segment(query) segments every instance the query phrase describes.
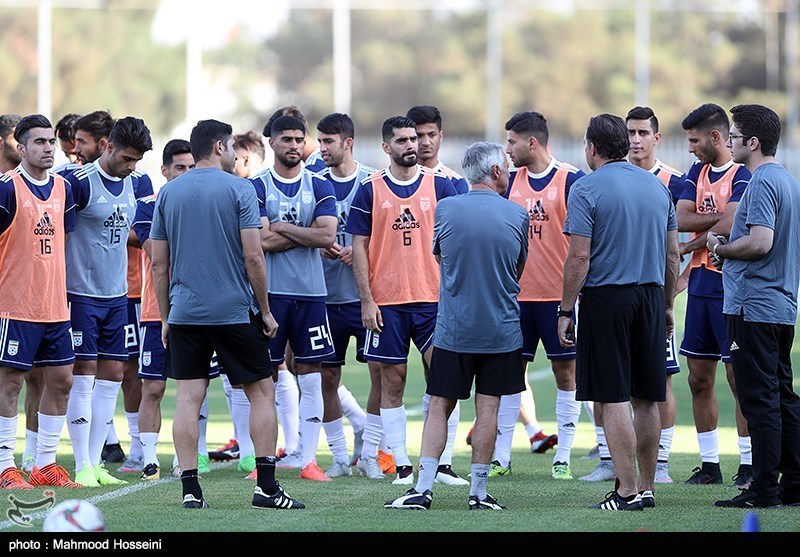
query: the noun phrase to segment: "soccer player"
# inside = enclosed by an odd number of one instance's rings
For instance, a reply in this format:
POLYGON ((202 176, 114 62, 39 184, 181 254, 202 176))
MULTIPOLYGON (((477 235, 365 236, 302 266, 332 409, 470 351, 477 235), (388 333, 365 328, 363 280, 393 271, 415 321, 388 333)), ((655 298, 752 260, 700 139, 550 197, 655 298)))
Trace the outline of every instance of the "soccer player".
POLYGON ((519 304, 516 299, 527 253, 529 217, 524 209, 503 198, 509 182, 508 161, 501 145, 482 142, 467 147, 462 163, 471 185, 469 193, 441 200, 435 211, 434 254, 441 267, 441 282, 432 359, 427 388, 431 400, 423 431, 417 485, 402 496, 386 503, 383 508, 426 510, 430 508, 440 457, 446 445, 448 419, 458 399, 468 399, 474 382, 476 423, 473 435, 471 476, 473 480, 468 501, 468 510, 501 510, 506 508, 486 492, 496 428, 500 396, 524 390, 524 366, 519 304), (486 257, 481 265, 475 265, 473 255, 476 251, 486 257), (477 221, 484 223, 482 227, 474 227, 477 221))
POLYGON ((16 146, 17 142, 13 134, 21 116, 14 114, 4 114, 0 116, 0 175, 17 167, 21 161, 21 157, 16 146))
MULTIPOLYGON (((116 400, 123 379, 124 363, 128 358, 125 333, 128 322, 127 243, 129 230, 136 208, 136 195, 139 179, 134 167, 153 146, 149 130, 141 118, 127 117, 117 121, 109 134, 101 155, 96 161, 84 164, 67 177, 72 186, 77 206, 75 231, 71 234, 67 243, 67 288, 76 358, 73 383, 68 408, 68 426, 75 456, 77 482, 88 486, 127 483, 110 475, 101 461, 101 454, 116 407, 116 400)), ((80 146, 81 129, 78 123, 76 137, 80 146)), ((81 159, 87 161, 87 153, 81 148, 81 159)))
POLYGON ((78 166, 78 158, 75 135, 75 124, 81 115, 74 113, 67 113, 57 123, 55 127, 55 131, 59 146, 68 161, 64 164, 55 170, 58 171, 71 171, 78 166))
POLYGON ((270 311, 267 292, 267 277, 258 229, 261 225, 257 200, 251 184, 232 175, 236 158, 231 125, 214 120, 202 120, 193 129, 189 140, 197 168, 176 178, 160 191, 154 212, 151 234, 152 250, 152 273, 162 324, 162 340, 170 346, 169 375, 177 381, 177 403, 173 425, 173 436, 181 470, 183 508, 199 509, 208 507, 199 482, 197 463, 198 422, 201 406, 207 392, 210 370, 207 364, 215 351, 234 384, 241 384, 251 402, 251 432, 256 450, 257 485, 251 501, 254 507, 287 509, 304 508, 303 504, 290 498, 275 479, 277 428, 272 371, 269 361, 269 339, 276 335, 278 324, 270 311), (213 271, 216 280, 210 282, 204 269, 213 271), (189 210, 195 218, 184 218, 189 210))
MULTIPOLYGON (((352 119, 347 114, 333 113, 322 118, 317 125, 317 139, 326 169, 320 173, 332 183, 336 198, 337 232, 332 247, 321 250, 327 291, 326 306, 330 328, 330 333, 335 353, 332 357, 322 362, 322 388, 324 407, 323 426, 334 461, 325 474, 331 478, 353 474, 350 467, 358 461, 358 469, 369 478, 376 479, 385 477, 377 462, 377 452, 382 434, 380 423, 380 393, 377 363, 368 365, 372 386, 368 395, 367 414, 355 403, 356 413, 351 403, 348 415, 355 434, 354 453, 352 459, 348 454, 342 419, 344 407, 339 393, 349 392, 341 382, 341 374, 350 340, 354 338, 358 347, 356 357, 358 362, 365 362, 363 353, 366 331, 361 320, 361 307, 352 267, 352 236, 345 230, 352 202, 360 183, 376 171, 353 160, 353 149, 355 130, 352 119)), ((351 395, 344 400, 356 402, 351 395)))
MULTIPOLYGON (((558 443, 552 466, 552 476, 556 479, 569 480, 573 478, 570 467, 572 446, 582 405, 575 398, 575 347, 561 347, 557 337, 558 306, 561 296, 563 266, 570 240, 562 234, 570 186, 585 174, 574 166, 557 160, 551 155, 548 147, 549 131, 545 117, 534 110, 514 114, 505 124, 507 135, 506 151, 515 167, 510 174, 510 184, 505 194, 508 199, 524 208, 529 216, 529 254, 520 283, 519 296, 523 342, 522 354, 527 362, 533 361, 539 342, 543 345, 550 361, 557 387, 556 408, 558 435, 547 436, 541 430, 531 438, 532 451, 541 453, 558 443), (533 448, 533 443, 539 443, 538 450, 533 448)), ((493 475, 501 475, 510 465, 511 441, 520 407, 520 395, 514 395, 501 398, 496 460, 493 475)))
POLYGON ((678 231, 694 233, 692 239, 681 246, 681 255, 691 255, 684 334, 679 352, 687 358, 693 412, 701 460, 701 464, 684 484, 719 484, 723 482, 720 464, 718 429, 719 410, 715 390, 717 361, 723 360, 728 382, 736 404, 735 416, 741 464, 734 478, 735 486, 745 490, 752 477, 752 450, 747 424, 739 406, 722 310, 723 290, 722 274, 711 264, 706 246, 706 237, 709 230, 720 236, 728 237, 737 206, 751 176, 745 165, 734 163, 726 144, 729 131, 729 119, 724 109, 714 103, 707 103, 695 109, 684 118, 682 125, 687 134, 689 149, 698 159, 687 172, 686 185, 677 205, 678 231))
POLYGON ((330 337, 325 301, 327 293, 319 248, 330 248, 335 238, 337 223, 334 189, 328 180, 310 171, 301 164, 306 132, 304 122, 293 116, 280 116, 269 125, 269 144, 275 155, 275 163, 250 181, 256 190, 262 212, 262 245, 266 254, 267 269, 270 277, 269 292, 270 306, 280 327, 269 345, 273 366, 285 361, 285 349, 287 342, 291 348, 300 392, 300 434, 303 440, 300 459, 301 479, 320 481, 331 481, 316 463, 316 452, 323 416, 321 362, 333 356, 334 352, 330 337))
POLYGON ((5 489, 32 489, 36 486, 83 487, 69 479, 68 472, 56 463, 56 455, 65 419, 74 361, 66 292, 65 238, 75 225, 75 206, 70 187, 63 178, 49 171, 54 164, 55 136, 51 123, 44 116, 36 114, 21 118, 15 125, 14 137, 21 164, 0 177, 0 267, 0 323, 3 333, 0 343, 0 388, 4 394, 0 406, 0 485, 5 489), (27 482, 16 467, 14 456, 17 432, 19 394, 26 374, 35 364, 42 369, 44 387, 38 405, 38 430, 36 460, 27 482))
POLYGON ((353 235, 353 270, 361 301, 363 325, 368 329, 365 359, 380 363, 381 391, 381 416, 387 441, 395 459, 397 476, 392 483, 410 485, 414 482, 412 463, 408 456, 406 439, 407 419, 403 400, 409 348, 412 340, 422 355, 430 362, 439 291, 439 268, 430 250, 433 239, 433 214, 439 200, 456 194, 452 181, 443 173, 421 167, 417 162, 417 144, 416 123, 406 116, 394 116, 385 120, 382 126, 382 149, 391 158, 388 167, 364 180, 353 201, 346 230, 353 235))

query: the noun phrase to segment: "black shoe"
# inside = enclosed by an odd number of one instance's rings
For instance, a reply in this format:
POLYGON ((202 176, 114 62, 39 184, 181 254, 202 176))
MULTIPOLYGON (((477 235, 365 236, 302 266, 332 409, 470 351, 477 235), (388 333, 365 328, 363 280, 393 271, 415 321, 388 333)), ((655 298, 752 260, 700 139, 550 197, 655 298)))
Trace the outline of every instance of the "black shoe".
POLYGON ((754 491, 748 489, 740 491, 740 494, 728 500, 719 500, 715 502, 715 506, 727 508, 777 508, 781 506, 779 499, 763 501, 759 499, 754 491))
POLYGON ((421 494, 412 488, 405 492, 405 494, 393 500, 387 501, 384 505, 384 509, 426 510, 429 510, 432 499, 432 492, 428 489, 421 494))
POLYGON ((208 504, 202 496, 198 500, 194 495, 190 494, 186 494, 183 498, 182 508, 187 508, 194 509, 205 508, 209 508, 208 504))
POLYGON ((740 464, 737 472, 732 478, 735 487, 741 490, 748 490, 753 478, 753 474, 752 465, 740 464))
POLYGON ((276 493, 272 495, 266 495, 260 487, 256 486, 253 496, 252 506, 256 508, 294 509, 301 509, 306 508, 304 504, 294 499, 286 493, 282 487, 278 484, 276 493))
POLYGON ((721 471, 718 463, 703 462, 701 467, 694 468, 692 476, 684 482, 684 485, 705 484, 722 484, 723 482, 721 471))
POLYGON ((104 444, 101 454, 101 461, 113 463, 120 463, 124 462, 126 455, 118 442, 114 444, 104 444))
POLYGON ((230 439, 228 443, 216 451, 210 451, 208 454, 210 460, 217 461, 226 461, 238 459, 240 458, 240 451, 238 442, 234 439, 230 439))
POLYGON ((654 494, 652 490, 644 490, 639 492, 639 494, 643 508, 655 508, 656 504, 655 503, 654 494))
POLYGON ((473 495, 469 496, 468 506, 469 510, 501 510, 507 508, 494 499, 488 492, 483 500, 479 500, 477 496, 473 495))
POLYGON ((637 494, 629 501, 627 501, 620 496, 616 491, 613 491, 608 493, 605 500, 599 503, 590 506, 589 508, 618 511, 638 511, 643 510, 643 506, 641 498, 639 494, 637 494))

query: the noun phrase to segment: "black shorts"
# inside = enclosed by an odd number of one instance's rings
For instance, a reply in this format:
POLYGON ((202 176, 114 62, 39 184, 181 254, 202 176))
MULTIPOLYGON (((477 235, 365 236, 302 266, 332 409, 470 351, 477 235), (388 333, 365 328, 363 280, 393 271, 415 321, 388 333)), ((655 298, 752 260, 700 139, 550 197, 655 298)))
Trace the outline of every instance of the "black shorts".
POLYGON ((632 397, 650 401, 664 401, 666 396, 666 367, 664 355, 665 338, 665 301, 662 287, 655 285, 630 285, 583 288, 579 307, 576 369, 577 399, 601 402, 627 402, 632 397))
POLYGON ((269 340, 262 332, 260 315, 255 315, 251 312, 251 322, 246 324, 212 325, 169 325, 168 348, 165 360, 165 375, 177 380, 186 379, 208 379, 210 373, 209 362, 215 352, 231 383, 235 385, 249 383, 270 377, 273 371, 270 361, 269 340))
POLYGON ((498 396, 518 393, 525 390, 525 375, 526 363, 523 358, 521 348, 511 352, 488 354, 458 353, 434 347, 431 361, 426 393, 430 395, 451 399, 470 399, 474 379, 476 393, 485 395, 498 396))

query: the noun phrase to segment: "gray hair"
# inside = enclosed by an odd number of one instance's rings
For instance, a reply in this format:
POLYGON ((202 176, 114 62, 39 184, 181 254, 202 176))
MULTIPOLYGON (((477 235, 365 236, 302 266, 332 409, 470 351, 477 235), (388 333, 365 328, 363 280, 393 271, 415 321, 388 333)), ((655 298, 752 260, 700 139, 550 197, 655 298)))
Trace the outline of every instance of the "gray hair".
POLYGON ((502 168, 506 159, 506 155, 504 149, 500 144, 485 141, 474 143, 468 146, 463 156, 461 164, 465 177, 470 185, 475 184, 482 183, 489 180, 492 174, 492 167, 496 165, 502 168))

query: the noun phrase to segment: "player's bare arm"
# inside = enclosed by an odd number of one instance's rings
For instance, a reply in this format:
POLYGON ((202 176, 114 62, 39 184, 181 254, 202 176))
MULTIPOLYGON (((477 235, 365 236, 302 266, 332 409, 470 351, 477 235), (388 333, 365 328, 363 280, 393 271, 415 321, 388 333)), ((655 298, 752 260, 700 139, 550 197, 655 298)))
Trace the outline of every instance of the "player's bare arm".
POLYGON ((355 279, 361 302, 362 320, 362 324, 368 329, 375 332, 381 332, 383 325, 381 313, 373 298, 369 282, 369 261, 368 256, 370 237, 364 236, 353 234, 353 270, 355 279))

